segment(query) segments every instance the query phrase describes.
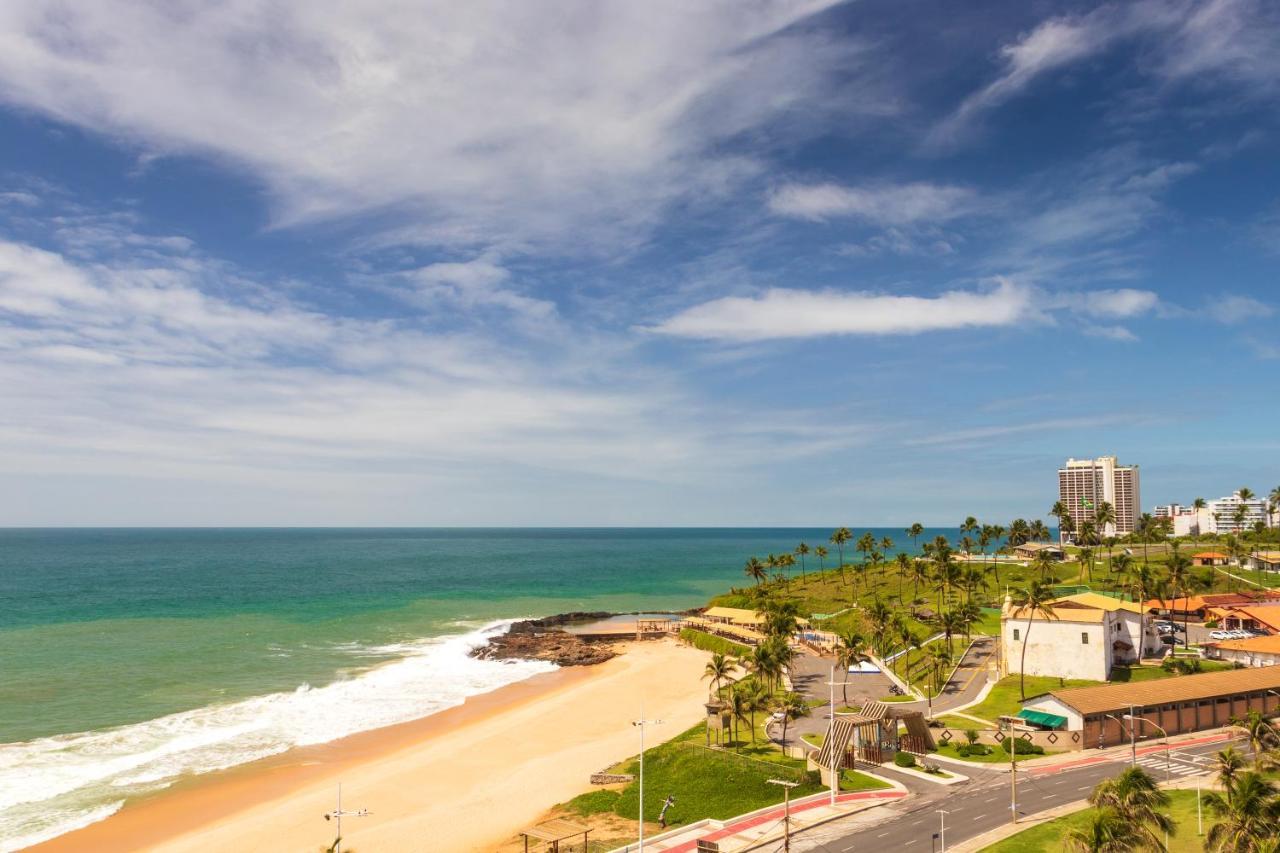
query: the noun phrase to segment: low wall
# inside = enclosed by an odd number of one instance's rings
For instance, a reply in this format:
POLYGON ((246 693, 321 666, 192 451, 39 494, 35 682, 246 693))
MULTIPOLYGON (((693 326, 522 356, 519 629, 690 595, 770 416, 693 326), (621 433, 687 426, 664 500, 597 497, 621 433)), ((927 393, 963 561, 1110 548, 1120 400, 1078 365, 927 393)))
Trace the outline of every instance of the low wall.
MULTIPOLYGON (((1082 750, 1085 746, 1082 732, 1058 731, 1042 731, 1028 732, 1018 731, 1017 738, 1053 751, 1069 751, 1082 750)), ((967 744, 968 740, 964 729, 945 728, 930 730, 937 743, 967 744)), ((1009 735, 1005 732, 987 729, 979 729, 975 728, 978 734, 978 742, 984 744, 998 747, 1009 735)))

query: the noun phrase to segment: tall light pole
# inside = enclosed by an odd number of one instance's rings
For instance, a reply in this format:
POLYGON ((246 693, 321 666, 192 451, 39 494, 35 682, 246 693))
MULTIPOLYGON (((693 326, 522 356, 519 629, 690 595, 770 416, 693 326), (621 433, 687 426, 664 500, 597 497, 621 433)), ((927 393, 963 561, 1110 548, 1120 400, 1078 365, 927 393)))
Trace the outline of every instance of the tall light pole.
POLYGON ((343 817, 357 817, 368 816, 372 813, 365 808, 349 811, 343 811, 342 804, 341 782, 337 790, 337 801, 335 810, 325 813, 323 818, 327 821, 331 820, 335 821, 336 827, 335 841, 332 848, 333 853, 340 853, 340 844, 342 837, 341 823, 343 817))
POLYGON ((643 705, 642 708, 642 718, 632 722, 633 726, 638 727, 640 732, 639 779, 639 804, 638 808, 639 828, 639 834, 638 845, 640 853, 644 851, 644 815, 643 810, 644 780, 645 728, 649 725, 659 725, 663 723, 661 719, 649 720, 643 718, 643 705))
POLYGON ((790 849, 789 804, 789 795, 790 789, 796 787, 799 783, 788 781, 772 779, 766 781, 770 784, 782 786, 784 790, 784 853, 789 853, 790 849))
POLYGON ((936 810, 940 818, 940 853, 945 853, 946 849, 945 842, 945 816, 950 812, 943 810, 936 810))
POLYGON ((1164 737, 1166 752, 1166 781, 1171 780, 1171 763, 1169 737, 1167 732, 1164 728, 1144 717, 1135 717, 1131 714, 1124 717, 1130 720, 1131 724, 1144 722, 1158 729, 1164 737))
MULTIPOLYGON (((1131 766, 1136 766, 1136 743, 1134 739, 1134 727, 1131 721, 1128 726, 1131 742, 1131 751, 1132 759, 1131 766)), ((1122 732, 1126 728, 1123 718, 1110 714, 1104 714, 1104 718, 1109 718, 1115 720, 1121 727, 1122 732)), ((1132 719, 1132 714, 1122 716, 1128 719, 1132 719)))
POLYGON ((1014 725, 1013 717, 998 719, 998 723, 1007 720, 1009 728, 1010 749, 1011 787, 1011 822, 1017 825, 1018 817, 1016 791, 1017 740, 1014 725))

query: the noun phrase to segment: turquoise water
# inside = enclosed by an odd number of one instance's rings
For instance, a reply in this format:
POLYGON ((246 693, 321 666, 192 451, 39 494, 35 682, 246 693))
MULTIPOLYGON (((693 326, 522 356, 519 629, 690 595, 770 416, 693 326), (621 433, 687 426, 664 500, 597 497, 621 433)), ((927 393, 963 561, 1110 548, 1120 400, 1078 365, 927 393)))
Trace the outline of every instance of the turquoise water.
MULTIPOLYGON (((741 570, 745 558, 824 542, 830 530, 482 529, 114 530, 0 530, 0 849, 9 849, 109 814, 126 799, 198 773, 427 714, 548 668, 543 664, 476 661, 465 654, 505 620, 572 610, 680 609, 701 604, 711 595, 747 581, 741 570)), ((872 530, 911 550, 901 529, 872 530)))

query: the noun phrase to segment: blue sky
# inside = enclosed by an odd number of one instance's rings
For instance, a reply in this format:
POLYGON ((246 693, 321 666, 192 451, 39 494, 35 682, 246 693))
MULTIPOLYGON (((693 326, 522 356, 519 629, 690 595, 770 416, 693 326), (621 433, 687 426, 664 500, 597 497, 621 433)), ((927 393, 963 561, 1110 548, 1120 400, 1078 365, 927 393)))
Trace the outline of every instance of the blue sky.
POLYGON ((892 524, 1043 515, 1054 498, 1056 466, 1066 457, 1113 454, 1142 466, 1144 505, 1280 485, 1280 280, 1280 9, 1249 0, 964 4, 937 2, 371 3, 343 10, 306 2, 68 4, 13 0, 0 9, 0 511, 4 524, 892 524))

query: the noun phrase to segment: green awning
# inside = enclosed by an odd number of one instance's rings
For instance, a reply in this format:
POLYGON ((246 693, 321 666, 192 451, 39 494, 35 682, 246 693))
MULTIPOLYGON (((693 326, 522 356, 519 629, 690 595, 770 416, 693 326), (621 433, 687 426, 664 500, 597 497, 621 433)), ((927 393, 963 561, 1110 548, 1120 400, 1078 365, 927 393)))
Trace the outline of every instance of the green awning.
POLYGON ((1017 716, 1030 722, 1039 725, 1057 729, 1063 727, 1068 721, 1066 717, 1031 709, 1022 709, 1017 716))

